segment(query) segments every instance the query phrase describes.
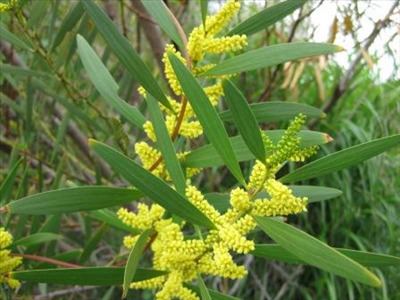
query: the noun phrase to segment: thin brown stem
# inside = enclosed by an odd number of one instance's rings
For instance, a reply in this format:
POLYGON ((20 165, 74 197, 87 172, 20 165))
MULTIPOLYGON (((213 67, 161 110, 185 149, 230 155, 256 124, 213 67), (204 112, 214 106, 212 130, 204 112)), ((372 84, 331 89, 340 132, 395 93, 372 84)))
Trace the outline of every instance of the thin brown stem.
POLYGON ((28 254, 17 254, 13 253, 12 255, 21 257, 25 259, 36 261, 40 262, 47 263, 58 266, 68 268, 80 268, 83 266, 79 265, 70 263, 54 259, 46 257, 28 254))

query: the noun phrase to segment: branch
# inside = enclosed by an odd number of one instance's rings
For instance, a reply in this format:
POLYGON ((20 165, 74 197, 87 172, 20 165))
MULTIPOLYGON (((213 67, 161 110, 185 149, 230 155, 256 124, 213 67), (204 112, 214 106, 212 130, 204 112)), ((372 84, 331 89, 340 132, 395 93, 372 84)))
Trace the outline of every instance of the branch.
POLYGON ((162 37, 161 32, 157 24, 153 21, 151 17, 147 12, 141 1, 135 0, 131 0, 131 6, 134 11, 139 18, 139 22, 143 28, 144 33, 151 47, 152 52, 155 57, 162 74, 164 74, 163 69, 164 71, 164 65, 162 59, 165 47, 165 42, 162 37))

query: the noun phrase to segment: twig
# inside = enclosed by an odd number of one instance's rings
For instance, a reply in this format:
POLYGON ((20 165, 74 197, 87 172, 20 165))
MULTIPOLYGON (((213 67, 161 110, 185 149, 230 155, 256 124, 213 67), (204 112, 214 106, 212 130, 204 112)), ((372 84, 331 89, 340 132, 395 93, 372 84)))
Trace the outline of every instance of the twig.
POLYGON ((25 259, 41 262, 47 263, 58 266, 68 268, 81 268, 82 266, 75 264, 70 263, 54 259, 46 257, 28 254, 18 254, 14 253, 11 255, 21 257, 25 259))

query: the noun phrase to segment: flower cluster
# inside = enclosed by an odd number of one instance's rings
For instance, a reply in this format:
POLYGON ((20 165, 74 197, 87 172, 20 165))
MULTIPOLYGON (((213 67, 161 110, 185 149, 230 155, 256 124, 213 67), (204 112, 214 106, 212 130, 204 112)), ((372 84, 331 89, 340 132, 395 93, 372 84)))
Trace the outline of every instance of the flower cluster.
MULTIPOLYGON (((207 17, 205 27, 201 25, 193 29, 189 37, 187 47, 187 57, 185 57, 171 44, 166 45, 165 51, 163 56, 164 70, 165 76, 171 89, 175 95, 183 98, 183 93, 182 89, 167 55, 172 52, 197 75, 209 69, 215 65, 209 64, 201 65, 202 60, 207 53, 213 54, 217 54, 240 50, 247 45, 247 40, 245 35, 241 36, 237 35, 215 38, 215 35, 221 32, 238 11, 240 7, 240 2, 233 0, 229 0, 216 15, 207 17)), ((177 135, 181 136, 187 139, 194 139, 202 135, 203 129, 200 123, 197 119, 191 106, 187 101, 178 102, 170 97, 168 99, 173 109, 169 110, 161 106, 165 114, 165 123, 170 136, 177 135)), ((151 169, 152 173, 166 180, 170 179, 167 171, 166 171, 164 162, 159 162, 156 166, 152 168, 160 157, 160 153, 153 147, 146 142, 140 142, 135 145, 135 150, 146 169, 151 169)), ((220 98, 223 94, 222 81, 223 77, 212 78, 210 85, 204 87, 204 91, 212 104, 214 106, 218 104, 220 98)), ((144 125, 144 130, 148 137, 152 142, 156 142, 156 137, 152 123, 148 120, 144 125)), ((198 173, 201 170, 195 169, 189 169, 185 171, 188 178, 198 173)), ((142 86, 138 92, 145 97, 146 93, 142 86)), ((187 153, 178 153, 178 158, 183 159, 187 153)))
MULTIPOLYGON (((185 192, 185 196, 192 204, 212 221, 215 227, 206 232, 198 228, 192 228, 183 221, 177 221, 166 213, 163 208, 156 204, 149 205, 139 204, 136 212, 130 212, 122 207, 117 214, 124 223, 141 232, 151 229, 154 234, 149 240, 150 249, 153 253, 152 264, 155 269, 165 271, 166 274, 152 279, 131 283, 130 287, 136 289, 156 289, 156 300, 180 299, 185 300, 199 300, 199 296, 186 286, 200 275, 218 276, 231 279, 242 279, 247 273, 245 267, 237 264, 234 260, 234 254, 247 254, 254 250, 254 241, 248 238, 248 234, 256 227, 255 216, 285 216, 306 211, 307 198, 296 197, 288 187, 275 180, 275 174, 286 161, 300 161, 311 155, 317 150, 313 147, 302 148, 298 134, 305 120, 304 115, 300 115, 292 121, 276 145, 267 136, 263 135, 264 145, 268 154, 264 161, 256 161, 247 184, 245 188, 237 187, 230 192, 230 208, 226 211, 220 211, 208 202, 202 192, 192 185, 190 178, 200 171, 196 169, 186 169, 187 184, 185 192), (189 237, 184 234, 194 229, 195 233, 189 237)), ((170 98, 172 110, 161 107, 165 115, 166 127, 171 137, 178 135, 188 139, 194 139, 202 134, 203 128, 198 121, 190 104, 185 101, 184 93, 168 58, 168 53, 173 53, 190 68, 195 76, 211 68, 212 64, 200 64, 206 54, 220 53, 239 50, 246 46, 246 37, 236 35, 225 37, 217 36, 238 11, 240 5, 237 1, 229 0, 216 15, 207 18, 205 24, 195 28, 190 35, 187 47, 187 57, 185 57, 171 45, 167 45, 163 60, 165 67, 165 75, 172 91, 182 99, 181 103, 170 98)), ((164 163, 160 159, 160 152, 146 142, 137 142, 134 148, 142 162, 144 168, 149 169, 157 176, 169 182, 171 180, 164 163)), ((214 107, 223 94, 222 81, 224 77, 206 78, 204 90, 214 107)), ((152 123, 148 121, 144 125, 144 129, 149 139, 153 142, 157 140, 152 123)), ((140 235, 129 235, 124 238, 124 247, 133 248, 140 235)), ((184 159, 186 152, 177 153, 178 159, 184 159)), ((138 92, 145 97, 147 92, 141 87, 138 92)))
POLYGON ((1 227, 0 230, 0 284, 3 283, 7 284, 10 288, 17 288, 20 286, 20 282, 18 280, 11 278, 11 271, 17 267, 22 263, 22 257, 15 257, 11 256, 10 251, 4 248, 9 247, 12 243, 12 238, 11 234, 1 227))

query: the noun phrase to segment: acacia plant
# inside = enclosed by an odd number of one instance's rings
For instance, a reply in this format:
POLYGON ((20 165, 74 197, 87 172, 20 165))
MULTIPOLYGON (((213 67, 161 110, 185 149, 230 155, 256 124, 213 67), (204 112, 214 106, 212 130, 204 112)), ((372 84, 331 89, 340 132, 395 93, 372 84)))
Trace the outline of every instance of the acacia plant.
MULTIPOLYGON (((124 247, 129 250, 124 267, 115 266, 113 260, 108 266, 87 266, 65 263, 64 268, 16 270, 27 255, 6 250, 12 243, 12 237, 4 228, 0 228, 0 282, 5 296, 8 285, 13 290, 24 282, 110 286, 122 286, 124 297, 132 289, 151 289, 158 300, 237 299, 208 288, 204 278, 215 277, 237 280, 247 276, 247 267, 236 261, 238 257, 249 254, 269 259, 310 265, 368 286, 380 287, 380 279, 366 267, 398 263, 398 258, 380 254, 331 247, 286 222, 289 215, 305 213, 311 203, 338 196, 340 191, 327 187, 288 184, 328 174, 368 159, 400 143, 400 135, 384 137, 331 154, 297 168, 295 162, 303 162, 318 152, 319 146, 333 140, 326 134, 305 129, 307 117, 321 117, 322 113, 317 108, 285 102, 249 103, 236 85, 237 74, 315 55, 329 55, 342 50, 339 46, 323 43, 296 43, 278 44, 256 49, 247 49, 247 38, 287 15, 302 5, 303 1, 286 1, 261 11, 239 24, 231 25, 240 8, 240 1, 227 0, 216 14, 207 16, 207 1, 201 1, 202 22, 187 35, 162 0, 143 1, 144 6, 174 43, 166 45, 162 61, 168 88, 162 88, 126 38, 118 30, 102 9, 91 0, 81 0, 69 15, 86 13, 109 48, 140 86, 139 93, 147 106, 148 118, 136 107, 125 102, 118 93, 119 86, 87 39, 77 34, 77 52, 89 78, 105 103, 119 113, 128 124, 144 131, 146 137, 134 144, 137 160, 100 141, 90 138, 89 143, 92 150, 126 181, 126 187, 116 187, 93 185, 59 189, 31 195, 5 203, 0 209, 7 228, 14 215, 55 215, 89 211, 90 216, 127 233, 123 241, 124 247), (203 193, 194 179, 208 167, 225 166, 236 181, 227 194, 203 193), (285 130, 262 130, 259 124, 272 117, 285 120, 292 119, 285 130), (277 243, 259 244, 260 230, 277 243), (251 170, 246 177, 239 162, 251 162, 251 170), (230 137, 226 129, 237 129, 239 135, 230 137), (220 111, 221 101, 225 101, 230 110, 220 111), (118 208, 115 214, 114 208, 123 205, 130 208, 118 208)), ((14 242, 13 246, 52 240, 49 234, 37 233, 14 242)), ((27 23, 17 0, 0 7, 13 13, 21 24, 27 23)))

